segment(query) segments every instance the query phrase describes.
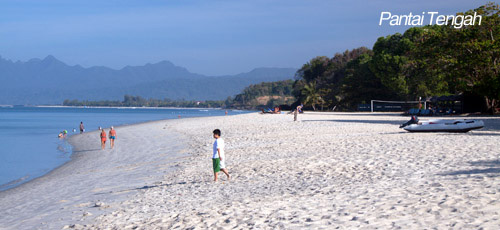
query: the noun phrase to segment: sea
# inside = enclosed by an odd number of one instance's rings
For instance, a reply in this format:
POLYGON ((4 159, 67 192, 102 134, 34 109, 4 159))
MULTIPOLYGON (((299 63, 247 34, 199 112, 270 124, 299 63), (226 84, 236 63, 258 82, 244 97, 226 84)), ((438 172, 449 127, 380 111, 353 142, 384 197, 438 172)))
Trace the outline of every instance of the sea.
POLYGON ((229 115, 233 115, 251 112, 238 110, 169 108, 95 108, 73 107, 36 107, 11 106, 7 107, 0 107, 0 192, 20 185, 43 175, 70 160, 72 152, 72 146, 67 142, 67 138, 72 135, 78 135, 80 122, 84 124, 86 132, 96 130, 100 127, 106 127, 133 124, 150 121, 169 119, 179 119, 192 117, 219 116, 229 115), (68 133, 66 138, 59 138, 58 135, 66 129, 68 133))

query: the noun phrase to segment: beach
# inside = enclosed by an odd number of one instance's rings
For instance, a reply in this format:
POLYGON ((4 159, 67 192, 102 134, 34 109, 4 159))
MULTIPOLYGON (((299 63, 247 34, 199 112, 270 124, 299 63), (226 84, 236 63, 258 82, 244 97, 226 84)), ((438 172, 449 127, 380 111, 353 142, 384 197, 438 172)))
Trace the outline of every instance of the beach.
POLYGON ((109 150, 109 143, 106 143, 106 150, 101 150, 99 132, 95 131, 71 136, 68 141, 73 145, 73 153, 70 161, 45 175, 14 188, 0 193, 0 229, 60 229, 69 223, 87 224, 92 222, 95 217, 110 210, 112 203, 124 201, 146 184, 150 184, 162 180, 163 175, 177 170, 179 163, 186 155, 179 144, 179 137, 164 129, 155 129, 164 125, 165 121, 159 121, 116 127, 117 133, 116 145, 113 150, 109 150))
POLYGON ((279 114, 262 115, 257 113, 229 116, 169 120, 117 127, 118 137, 115 150, 100 151, 96 132, 73 136, 69 142, 75 147, 72 160, 45 176, 0 194, 0 229, 251 229, 378 229, 419 229, 426 228, 449 229, 498 229, 500 222, 500 121, 497 117, 478 117, 485 122, 485 128, 467 133, 409 133, 397 127, 409 118, 387 113, 319 113, 307 112, 299 115, 299 122, 293 122, 293 115, 279 114), (211 162, 213 137, 212 130, 221 129, 226 145, 226 166, 233 179, 229 182, 221 172, 219 182, 214 183, 211 162))

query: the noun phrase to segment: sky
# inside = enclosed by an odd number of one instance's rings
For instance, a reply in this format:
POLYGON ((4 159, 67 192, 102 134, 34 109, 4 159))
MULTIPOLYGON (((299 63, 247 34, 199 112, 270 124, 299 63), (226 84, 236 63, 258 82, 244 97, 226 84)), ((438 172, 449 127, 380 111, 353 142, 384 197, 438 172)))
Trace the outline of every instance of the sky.
POLYGON ((194 73, 215 76, 243 73, 259 67, 288 67, 299 68, 313 57, 320 56, 332 57, 335 53, 363 46, 371 48, 379 36, 385 36, 398 32, 403 33, 409 26, 379 26, 380 13, 387 10, 393 14, 420 14, 424 12, 437 11, 441 14, 452 14, 474 9, 488 2, 480 0, 403 0, 267 0, 86 0, 1 0, 0 5, 0 56, 5 59, 26 61, 32 58, 43 58, 50 54, 69 65, 94 66, 104 66, 120 69, 128 65, 135 66, 167 60, 194 73))

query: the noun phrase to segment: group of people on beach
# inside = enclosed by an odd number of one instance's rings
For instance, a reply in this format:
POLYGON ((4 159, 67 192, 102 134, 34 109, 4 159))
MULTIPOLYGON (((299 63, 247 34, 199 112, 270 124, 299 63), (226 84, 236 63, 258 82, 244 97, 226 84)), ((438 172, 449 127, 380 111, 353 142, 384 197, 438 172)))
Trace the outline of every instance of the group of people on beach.
MULTIPOLYGON (((213 144, 212 164, 213 168, 214 176, 214 182, 218 182, 218 173, 221 171, 226 175, 228 180, 232 179, 226 167, 225 160, 226 159, 224 150, 225 146, 224 140, 221 136, 221 130, 216 128, 213 132, 213 137, 215 140, 213 144)), ((112 125, 108 133, 110 141, 110 148, 113 149, 114 147, 114 142, 117 136, 116 131, 112 125)), ((101 147, 103 151, 106 145, 107 137, 106 132, 104 128, 99 127, 100 133, 101 147)), ((293 112, 294 114, 294 121, 298 120, 297 119, 297 113, 302 111, 301 110, 303 106, 301 103, 293 112)), ((80 124, 80 134, 85 133, 85 128, 82 121, 80 124)))
MULTIPOLYGON (((266 110, 265 109, 261 109, 261 114, 281 114, 282 112, 280 107, 279 106, 275 106, 274 109, 270 109, 270 108, 266 110)), ((294 109, 287 113, 289 114, 293 114, 294 116, 294 121, 297 121, 298 114, 301 113, 304 105, 302 104, 300 104, 294 109)))
MULTIPOLYGON (((67 138, 66 137, 68 133, 68 131, 66 130, 61 131, 58 135, 58 137, 61 139, 67 138)), ((80 132, 81 135, 85 130, 85 128, 82 121, 79 126, 80 132)), ((76 129, 73 128, 73 133, 76 132, 76 129)))
MULTIPOLYGON (((109 134, 110 144, 110 148, 113 149, 114 147, 114 142, 116 138, 116 131, 112 125, 110 128, 109 134)), ((99 127, 99 130, 101 130, 100 137, 101 142, 101 146, 102 150, 104 150, 106 145, 107 137, 105 129, 99 127)), ((83 124, 83 122, 81 122, 80 125, 80 133, 81 135, 84 131, 85 133, 85 128, 83 124)))
MULTIPOLYGON (((110 148, 113 149, 114 147, 114 143, 116 139, 116 131, 112 125, 110 128, 109 134, 110 144, 110 148)), ((105 129, 99 127, 99 130, 101 130, 100 135, 101 145, 101 147, 104 151, 106 143, 107 139, 107 135, 105 129)), ((79 128, 80 132, 80 134, 83 134, 85 131, 85 127, 83 123, 84 122, 80 122, 79 128)), ((60 138, 65 138, 68 132, 65 130, 64 130, 57 136, 60 138)), ((73 132, 76 132, 75 128, 74 130, 73 128, 73 132)))
POLYGON ((281 114, 281 107, 277 106, 276 105, 273 109, 269 108, 267 110, 263 109, 261 109, 261 114, 281 114))
MULTIPOLYGON (((231 177, 226 167, 225 160, 226 159, 224 150, 225 146, 224 139, 221 138, 221 130, 215 129, 213 132, 213 137, 215 140, 213 144, 212 164, 214 173, 214 181, 217 182, 218 180, 218 172, 222 171, 226 176, 229 181, 231 177)), ((110 148, 113 149, 114 147, 114 142, 116 139, 117 135, 116 131, 112 125, 107 136, 106 132, 104 128, 99 127, 101 144, 101 149, 104 150, 106 145, 107 137, 109 134, 110 144, 110 148)), ((83 122, 81 122, 79 128, 81 134, 85 132, 85 128, 83 122)), ((66 135, 68 131, 62 131, 59 136, 62 137, 66 135)))
MULTIPOLYGON (((110 144, 110 148, 113 149, 114 147, 114 142, 116 138, 116 131, 112 125, 110 128, 109 134, 110 144)), ((101 147, 103 151, 105 148, 106 143, 107 139, 105 128, 104 130, 102 127, 100 135, 101 143, 101 147)))

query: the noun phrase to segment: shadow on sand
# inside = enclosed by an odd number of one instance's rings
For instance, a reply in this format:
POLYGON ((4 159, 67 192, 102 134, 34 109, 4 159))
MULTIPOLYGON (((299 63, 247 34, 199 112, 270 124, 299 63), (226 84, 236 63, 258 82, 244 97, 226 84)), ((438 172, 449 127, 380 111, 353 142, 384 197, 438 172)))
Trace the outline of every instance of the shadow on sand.
POLYGON ((148 186, 147 185, 139 188, 135 188, 135 190, 143 190, 159 187, 169 187, 175 185, 193 184, 197 184, 201 182, 196 182, 192 181, 194 182, 180 182, 176 183, 162 184, 158 185, 148 186))
MULTIPOLYGON (((313 120, 303 119, 302 122, 322 122, 326 121, 344 123, 355 123, 372 124, 376 124, 401 125, 407 121, 389 120, 366 120, 358 119, 340 120, 336 119, 332 120, 328 119, 329 120, 317 120, 319 119, 313 120)), ((478 118, 476 119, 483 120, 484 124, 483 128, 477 131, 500 131, 500 119, 485 117, 484 119, 478 118)), ((426 117, 421 120, 436 119, 469 119, 466 117, 449 117, 444 118, 440 117, 432 118, 434 117, 426 117)), ((473 132, 472 135, 476 135, 495 136, 500 135, 500 133, 489 133, 473 132)), ((375 114, 336 114, 334 115, 347 116, 372 116, 375 114)), ((388 114, 380 114, 380 116, 386 115, 388 114)))
POLYGON ((475 136, 500 136, 500 133, 485 132, 477 131, 474 131, 467 133, 468 135, 475 136))
POLYGON ((480 130, 485 131, 500 131, 500 119, 483 119, 484 125, 484 127, 480 130))
POLYGON ((500 160, 492 160, 488 161, 479 161, 467 162, 472 166, 481 167, 479 168, 468 170, 464 170, 454 171, 443 173, 437 174, 440 175, 445 176, 466 175, 470 175, 485 174, 485 176, 492 177, 499 177, 500 175, 500 160))
MULTIPOLYGON (((361 117, 366 116, 372 117, 375 116, 390 116, 403 117, 402 114, 402 113, 393 112, 383 113, 371 113, 367 112, 353 113, 332 112, 328 113, 321 113, 317 112, 319 113, 314 113, 314 115, 324 115, 333 116, 331 115, 338 116, 346 116, 350 117, 357 116, 361 117)), ((306 112, 307 114, 307 111, 306 112)), ((300 114, 299 115, 300 117, 300 114)))
POLYGON ((95 193, 94 195, 99 195, 113 193, 119 193, 135 191, 146 190, 154 188, 164 187, 168 187, 176 185, 193 184, 198 184, 202 182, 199 182, 194 181, 192 182, 185 182, 171 183, 167 184, 151 185, 152 186, 146 185, 141 187, 135 188, 125 189, 116 191, 112 191, 95 193))
POLYGON ((373 124, 383 124, 398 125, 398 128, 403 122, 404 124, 404 121, 400 121, 382 120, 307 120, 305 119, 300 121, 305 122, 322 122, 326 121, 330 122, 349 123, 354 123, 373 124))

